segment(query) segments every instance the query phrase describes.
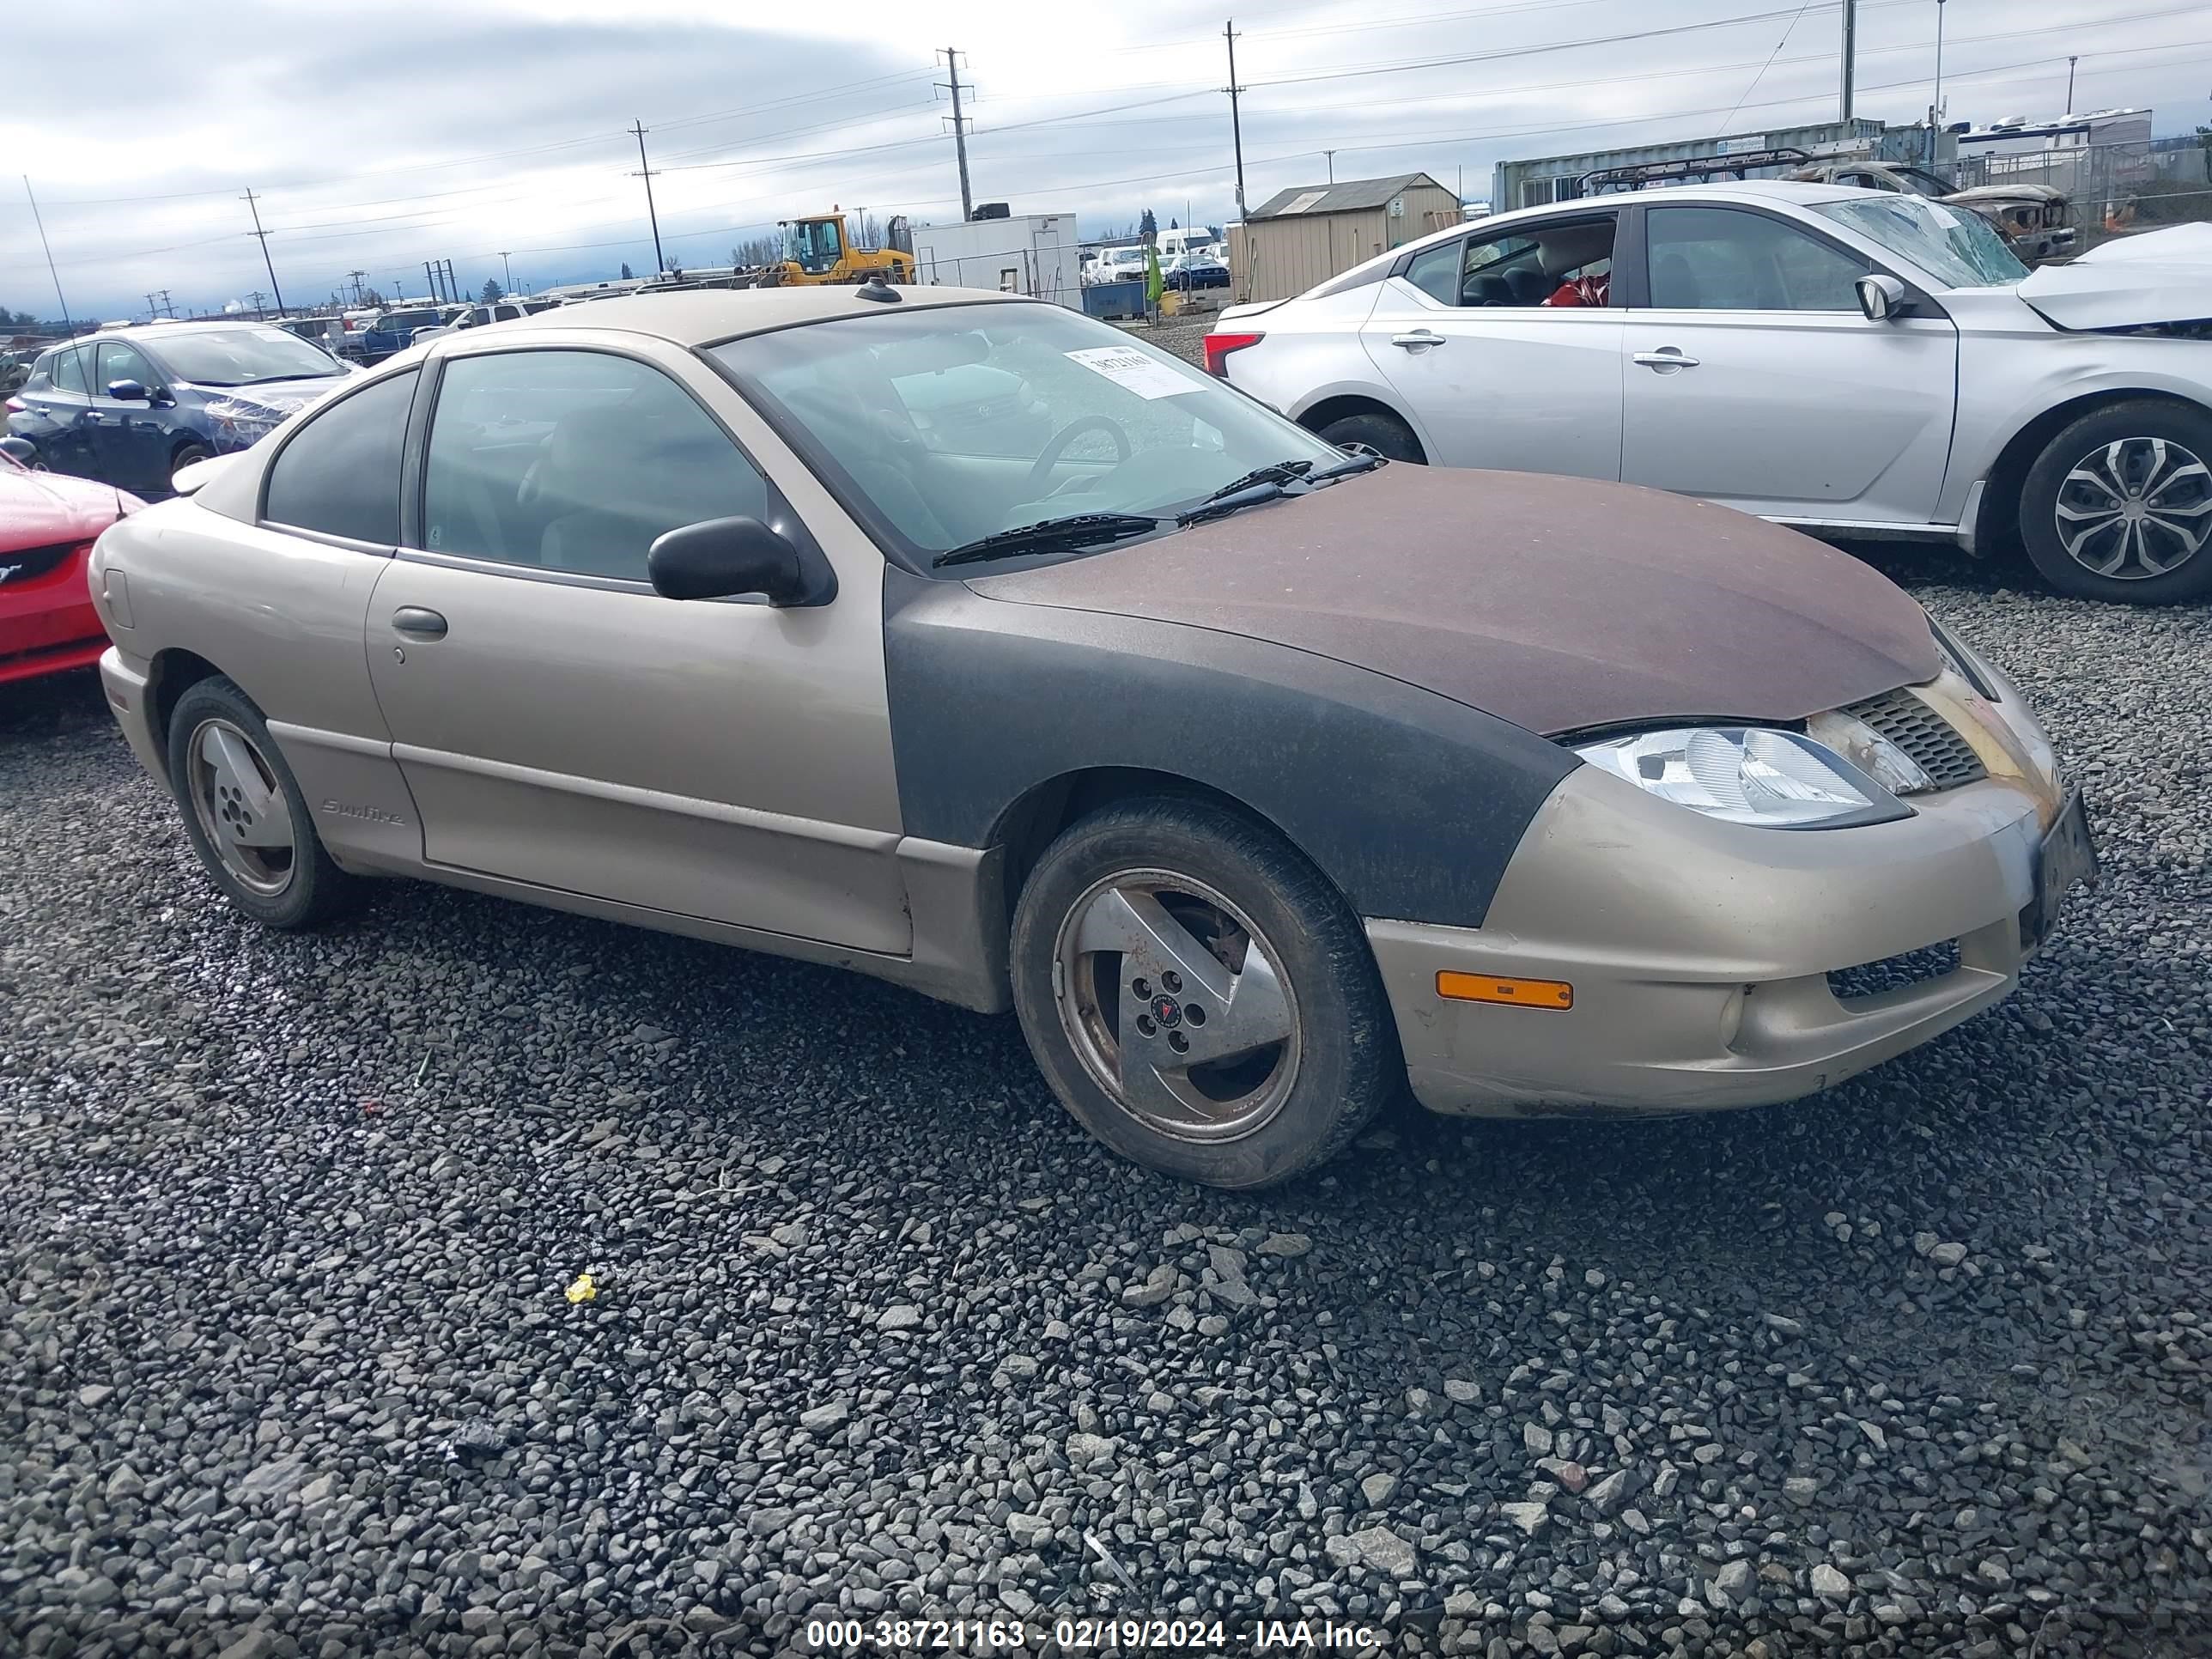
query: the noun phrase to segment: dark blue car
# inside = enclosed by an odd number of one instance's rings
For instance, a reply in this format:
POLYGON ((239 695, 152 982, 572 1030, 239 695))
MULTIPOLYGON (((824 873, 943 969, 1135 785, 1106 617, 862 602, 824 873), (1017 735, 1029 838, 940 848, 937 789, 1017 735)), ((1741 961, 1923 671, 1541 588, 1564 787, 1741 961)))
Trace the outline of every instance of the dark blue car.
POLYGON ((245 323, 158 324, 102 332, 48 349, 36 359, 28 380, 6 400, 8 433, 33 445, 38 465, 58 472, 92 478, 149 497, 170 494, 172 473, 183 465, 250 446, 291 414, 355 372, 320 348, 275 326, 245 323))
POLYGON ((416 330, 441 327, 469 308, 455 305, 427 303, 388 309, 368 319, 365 328, 349 337, 349 351, 365 364, 374 364, 412 344, 416 330))

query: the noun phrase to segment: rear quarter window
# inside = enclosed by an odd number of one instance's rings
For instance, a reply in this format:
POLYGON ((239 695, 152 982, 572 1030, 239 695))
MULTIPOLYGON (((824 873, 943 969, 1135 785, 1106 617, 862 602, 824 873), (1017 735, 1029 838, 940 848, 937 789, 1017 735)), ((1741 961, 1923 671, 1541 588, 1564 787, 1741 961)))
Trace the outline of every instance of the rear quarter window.
POLYGON ((262 519, 267 522, 383 546, 396 546, 400 539, 399 491, 404 432, 418 374, 411 369, 355 392, 322 410, 289 438, 271 465, 265 483, 262 519))

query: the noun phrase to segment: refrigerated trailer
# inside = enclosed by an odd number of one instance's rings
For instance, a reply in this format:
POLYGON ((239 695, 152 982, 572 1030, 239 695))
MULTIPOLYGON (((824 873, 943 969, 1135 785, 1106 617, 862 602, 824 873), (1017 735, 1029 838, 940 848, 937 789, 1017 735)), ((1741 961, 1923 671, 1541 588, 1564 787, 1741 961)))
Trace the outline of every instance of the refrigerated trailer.
POLYGON ((1046 299, 1079 310, 1083 305, 1077 221, 1073 214, 1039 214, 935 226, 915 226, 912 232, 917 283, 994 289, 1046 299))

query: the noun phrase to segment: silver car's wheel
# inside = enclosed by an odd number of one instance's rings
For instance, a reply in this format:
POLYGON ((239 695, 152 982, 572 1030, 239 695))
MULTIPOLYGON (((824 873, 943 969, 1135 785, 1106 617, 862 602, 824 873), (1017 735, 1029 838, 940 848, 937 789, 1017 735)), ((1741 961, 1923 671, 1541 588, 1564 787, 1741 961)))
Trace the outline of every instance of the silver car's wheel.
POLYGON ((2138 435, 2112 440, 2078 459, 2064 475, 2053 510, 2057 538, 2069 557, 2097 577, 2118 580, 2147 580, 2168 574, 2199 554, 2212 534, 2212 469, 2194 452, 2165 437, 2138 435))
POLYGON ((1161 868, 1118 871, 1094 883, 1068 910, 1054 951, 1065 993, 1058 1003, 1064 1034, 1091 1078, 1120 1108, 1157 1133, 1185 1141, 1224 1142, 1258 1132, 1279 1112, 1298 1077, 1302 1048, 1295 994, 1276 951, 1248 915, 1217 890, 1193 877, 1161 868))
POLYGON ((231 876, 252 893, 272 897, 283 894, 294 878, 296 862, 290 815, 273 769, 246 731, 226 719, 211 719, 200 725, 193 737, 186 788, 204 838, 231 876))

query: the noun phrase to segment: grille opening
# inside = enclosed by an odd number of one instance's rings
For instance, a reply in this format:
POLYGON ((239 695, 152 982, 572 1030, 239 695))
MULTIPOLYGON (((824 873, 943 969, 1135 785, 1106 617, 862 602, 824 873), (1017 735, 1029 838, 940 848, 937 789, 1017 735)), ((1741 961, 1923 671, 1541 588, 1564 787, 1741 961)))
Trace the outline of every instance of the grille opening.
POLYGON ((1900 750, 1925 771, 1935 791, 1947 790, 1984 780, 1988 775, 1983 763, 1966 738, 1942 714, 1908 688, 1902 688, 1848 706, 1840 712, 1856 718, 1900 750))
POLYGON ((1826 975, 1830 993, 1840 1001, 1865 998, 1939 979, 1957 969, 1961 961, 1958 941, 1952 939, 1846 969, 1831 971, 1826 975))

